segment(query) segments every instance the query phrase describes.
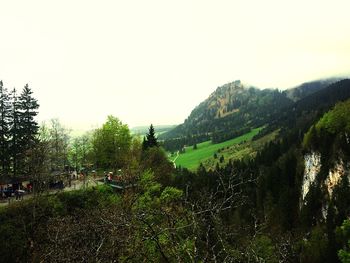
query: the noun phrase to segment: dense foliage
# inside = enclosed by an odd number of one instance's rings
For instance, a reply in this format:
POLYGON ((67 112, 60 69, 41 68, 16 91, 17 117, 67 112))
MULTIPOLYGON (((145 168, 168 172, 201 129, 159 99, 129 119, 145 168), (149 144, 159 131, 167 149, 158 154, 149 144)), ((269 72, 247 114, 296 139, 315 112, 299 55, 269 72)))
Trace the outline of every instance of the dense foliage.
MULTIPOLYGON (((349 113, 350 105, 350 99, 345 102, 339 103, 335 106, 333 110, 326 113, 320 120, 317 124, 312 126, 306 134, 304 142, 304 146, 308 148, 321 149, 319 148, 325 147, 336 140, 343 146, 347 144, 346 142, 349 141, 350 127, 350 117, 349 113)), ((342 148, 341 145, 337 145, 336 149, 342 148)))
POLYGON ((126 162, 129 155, 129 151, 131 143, 131 137, 130 132, 128 126, 124 124, 117 118, 112 116, 108 116, 107 120, 100 129, 95 129, 92 140, 92 146, 94 154, 95 162, 96 166, 106 169, 111 168, 116 172, 116 170, 124 166, 126 162))

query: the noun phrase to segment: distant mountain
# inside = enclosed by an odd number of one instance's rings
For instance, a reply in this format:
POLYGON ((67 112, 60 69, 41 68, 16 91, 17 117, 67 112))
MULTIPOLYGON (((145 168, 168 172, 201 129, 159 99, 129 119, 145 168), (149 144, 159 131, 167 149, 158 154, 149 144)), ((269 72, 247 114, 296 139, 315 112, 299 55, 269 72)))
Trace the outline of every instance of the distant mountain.
MULTIPOLYGON (((136 134, 143 135, 147 133, 149 129, 150 126, 135 126, 137 127, 133 127, 130 129, 132 134, 136 134)), ((157 125, 155 126, 154 126, 156 133, 160 134, 168 131, 176 127, 176 125, 157 125)))
MULTIPOLYGON (((184 145, 190 145, 208 140, 219 142, 230 139, 249 131, 254 128, 273 123, 280 119, 281 113, 290 108, 296 103, 311 95, 321 91, 339 79, 333 78, 334 79, 319 80, 302 84, 294 88, 284 91, 280 91, 277 89, 259 89, 251 86, 245 85, 239 80, 229 83, 219 87, 205 100, 193 109, 191 113, 184 123, 179 125, 167 132, 160 135, 159 138, 165 141, 165 148, 172 150, 180 149, 184 145)), ((281 114, 285 117, 285 114, 281 114)))
MULTIPOLYGON (((350 79, 344 79, 331 84, 328 86, 322 89, 299 100, 282 111, 278 119, 276 119, 274 123, 277 123, 277 125, 288 129, 294 125, 299 122, 300 123, 302 118, 305 123, 308 118, 311 122, 315 118, 319 117, 327 111, 331 109, 337 102, 344 101, 350 98, 350 79)), ((271 122, 270 125, 274 125, 271 122)))
POLYGON ((289 89, 285 91, 284 92, 288 98, 289 98, 295 102, 316 92, 323 89, 331 84, 341 80, 341 78, 328 78, 330 79, 318 80, 304 83, 296 87, 289 89))
POLYGON ((202 140, 206 140, 217 134, 236 132, 243 129, 257 127, 263 125, 276 115, 281 108, 294 103, 285 94, 277 90, 268 89, 262 90, 249 86, 244 85, 239 81, 229 83, 217 88, 208 98, 197 106, 191 113, 185 122, 162 136, 163 139, 167 139, 191 136, 195 136, 202 140))

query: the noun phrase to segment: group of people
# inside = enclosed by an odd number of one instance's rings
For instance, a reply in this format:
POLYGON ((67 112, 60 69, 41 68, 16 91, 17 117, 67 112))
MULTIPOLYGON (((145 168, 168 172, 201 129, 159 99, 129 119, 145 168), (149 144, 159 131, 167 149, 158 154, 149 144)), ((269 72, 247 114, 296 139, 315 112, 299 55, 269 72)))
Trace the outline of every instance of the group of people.
POLYGON ((105 183, 111 183, 113 179, 113 173, 112 172, 106 173, 108 172, 104 172, 104 175, 105 179, 104 177, 105 183))
POLYGON ((14 195, 16 200, 23 200, 23 197, 25 193, 25 190, 24 190, 19 187, 15 189, 13 186, 9 185, 5 186, 0 186, 0 198, 3 199, 12 197, 14 195))
POLYGON ((23 195, 24 197, 25 192, 24 190, 16 189, 15 192, 15 199, 18 200, 23 200, 23 195))
POLYGON ((1 184, 0 189, 0 198, 3 199, 8 197, 12 195, 12 189, 9 185, 5 186, 2 186, 1 184))
POLYGON ((117 174, 118 175, 114 175, 113 172, 108 172, 110 173, 104 172, 104 179, 105 183, 111 183, 113 181, 120 182, 124 181, 123 180, 122 176, 117 174))

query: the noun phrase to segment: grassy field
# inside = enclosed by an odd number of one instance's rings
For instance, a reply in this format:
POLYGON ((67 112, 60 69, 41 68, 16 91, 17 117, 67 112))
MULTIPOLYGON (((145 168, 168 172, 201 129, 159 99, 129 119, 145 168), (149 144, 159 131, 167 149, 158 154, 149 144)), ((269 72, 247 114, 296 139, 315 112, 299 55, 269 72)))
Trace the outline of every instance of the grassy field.
POLYGON ((214 144, 210 141, 205 142, 197 144, 197 149, 194 151, 193 146, 185 147, 185 153, 179 154, 177 159, 176 154, 171 158, 174 160, 176 158, 176 160, 175 162, 176 166, 180 166, 185 167, 191 170, 195 170, 199 165, 200 163, 205 161, 213 156, 219 149, 223 149, 237 144, 243 143, 247 141, 252 139, 262 128, 256 128, 250 132, 243 135, 227 141, 218 144, 214 144))
POLYGON ((243 143, 235 144, 217 151, 217 158, 211 157, 202 162, 204 166, 208 169, 213 168, 219 163, 219 166, 223 166, 228 163, 230 159, 241 159, 247 157, 251 158, 255 156, 257 152, 261 150, 267 143, 274 140, 279 134, 279 130, 276 130, 256 140, 252 141, 248 141, 243 143), (222 155, 224 157, 224 161, 222 163, 218 161, 222 155))

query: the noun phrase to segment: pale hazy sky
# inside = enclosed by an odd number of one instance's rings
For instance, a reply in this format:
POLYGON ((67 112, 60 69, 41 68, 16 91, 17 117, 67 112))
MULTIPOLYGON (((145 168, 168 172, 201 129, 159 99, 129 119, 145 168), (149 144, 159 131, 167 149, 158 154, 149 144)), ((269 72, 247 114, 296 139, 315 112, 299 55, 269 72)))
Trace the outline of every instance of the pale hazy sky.
POLYGON ((40 104, 39 120, 56 117, 71 128, 88 129, 102 123, 110 113, 129 125, 168 124, 181 123, 195 106, 203 100, 220 85, 238 79, 259 87, 276 87, 283 89, 313 79, 338 75, 350 75, 350 0, 305 0, 301 1, 265 0, 198 1, 182 0, 171 1, 161 0, 90 1, 86 0, 1 1, 0 3, 0 78, 8 88, 21 88, 28 82, 40 104))

